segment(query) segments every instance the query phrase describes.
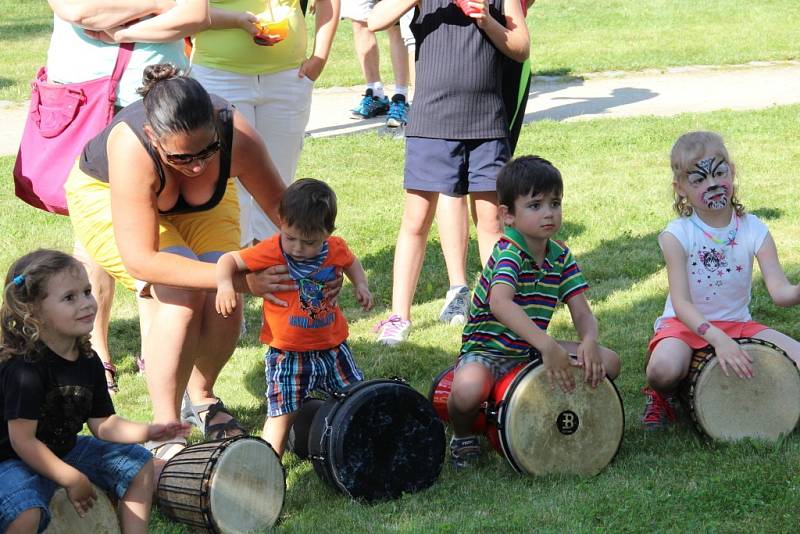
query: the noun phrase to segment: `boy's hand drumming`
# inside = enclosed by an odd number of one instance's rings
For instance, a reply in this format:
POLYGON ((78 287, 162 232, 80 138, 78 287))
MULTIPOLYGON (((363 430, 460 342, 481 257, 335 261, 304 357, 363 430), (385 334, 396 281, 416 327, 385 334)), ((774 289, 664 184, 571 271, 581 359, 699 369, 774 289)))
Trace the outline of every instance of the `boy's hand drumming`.
POLYGON ((584 367, 584 380, 591 385, 594 389, 606 375, 606 374, 599 351, 599 347, 595 339, 585 339, 578 345, 577 354, 577 366, 584 367))
POLYGON ((559 344, 555 340, 551 340, 550 347, 541 351, 543 363, 546 370, 551 387, 554 390, 557 384, 565 393, 571 393, 575 388, 575 383, 571 371, 572 364, 568 352, 559 344))

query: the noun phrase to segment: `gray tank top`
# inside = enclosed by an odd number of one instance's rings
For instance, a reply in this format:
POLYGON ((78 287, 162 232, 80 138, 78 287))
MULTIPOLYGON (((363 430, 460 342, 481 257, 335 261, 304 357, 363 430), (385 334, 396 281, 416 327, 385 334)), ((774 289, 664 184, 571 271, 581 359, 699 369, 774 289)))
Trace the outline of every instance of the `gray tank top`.
MULTIPOLYGON (((421 0, 415 11, 411 26, 416 42, 416 86, 406 131, 407 136, 461 140, 505 138, 508 131, 502 96, 502 69, 504 56, 470 18, 466 16, 452 0, 421 0)), ((502 12, 503 0, 489 0, 489 14, 504 26, 505 18, 502 12)))
MULTIPOLYGON (((104 130, 86 144, 79 159, 79 167, 85 174, 103 182, 109 182, 107 147, 108 137, 112 129, 120 122, 127 124, 141 142, 150 156, 160 180, 159 188, 156 194, 160 194, 166 184, 166 178, 160 156, 152 146, 144 131, 144 125, 146 121, 144 105, 140 100, 122 109, 104 130)), ((233 134, 233 107, 225 100, 215 95, 210 95, 214 107, 218 114, 217 128, 221 143, 220 152, 220 165, 217 183, 211 198, 201 205, 190 205, 180 194, 173 208, 158 212, 164 215, 205 211, 210 209, 218 204, 224 195, 230 173, 232 140, 233 134)))

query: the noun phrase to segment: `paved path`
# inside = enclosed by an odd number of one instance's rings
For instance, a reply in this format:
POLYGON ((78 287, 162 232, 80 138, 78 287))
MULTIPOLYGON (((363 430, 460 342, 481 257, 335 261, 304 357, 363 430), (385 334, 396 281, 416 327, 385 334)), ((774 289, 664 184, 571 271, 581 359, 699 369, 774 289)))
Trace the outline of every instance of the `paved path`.
MULTIPOLYGON (((692 67, 645 71, 640 73, 605 73, 588 75, 580 78, 537 78, 532 86, 525 122, 547 119, 566 121, 645 115, 668 116, 686 112, 699 112, 723 109, 756 109, 800 102, 800 61, 753 63, 731 67, 692 67)), ((349 110, 357 104, 362 87, 315 89, 307 135, 318 137, 346 134, 364 130, 385 128, 382 119, 362 121, 351 119, 349 110)), ((26 112, 26 106, 0 102, 0 155, 15 154, 26 112)))

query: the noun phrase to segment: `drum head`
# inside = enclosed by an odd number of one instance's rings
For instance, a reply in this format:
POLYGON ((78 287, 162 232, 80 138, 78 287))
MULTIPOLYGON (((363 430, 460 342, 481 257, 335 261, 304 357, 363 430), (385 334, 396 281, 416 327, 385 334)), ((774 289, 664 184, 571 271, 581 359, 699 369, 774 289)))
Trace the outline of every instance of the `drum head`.
POLYGON ((576 389, 570 394, 566 394, 558 388, 551 390, 544 367, 531 363, 517 378, 508 391, 498 416, 503 451, 514 468, 521 472, 537 475, 558 473, 594 475, 600 472, 614 457, 621 443, 624 427, 624 414, 621 399, 613 383, 606 378, 594 389, 584 382, 583 369, 572 367, 571 371, 576 383, 576 389))
POLYGON ((730 376, 725 377, 716 357, 711 358, 700 373, 694 388, 694 396, 692 403, 697 424, 711 439, 733 441, 748 437, 774 440, 793 431, 800 418, 800 374, 792 360, 771 344, 742 343, 742 347, 753 359, 754 378, 742 380, 729 370, 730 376))
POLYGON ((331 471, 338 487, 352 497, 370 502, 396 498, 407 492, 413 492, 429 487, 439 475, 444 460, 445 446, 444 426, 437 417, 429 401, 415 390, 404 383, 388 380, 376 380, 361 383, 342 401, 330 418, 332 428, 327 448, 331 471))
POLYGON ((103 534, 117 534, 121 532, 116 512, 114 507, 105 493, 95 486, 94 488, 98 498, 85 517, 81 518, 68 499, 65 488, 58 488, 50 502, 51 521, 44 534, 72 534, 81 532, 103 534))
POLYGON ((222 533, 245 533, 263 530, 274 525, 280 516, 285 497, 285 474, 280 460, 272 447, 259 438, 241 438, 227 446, 218 459, 209 482, 209 502, 212 518, 218 531, 222 533))

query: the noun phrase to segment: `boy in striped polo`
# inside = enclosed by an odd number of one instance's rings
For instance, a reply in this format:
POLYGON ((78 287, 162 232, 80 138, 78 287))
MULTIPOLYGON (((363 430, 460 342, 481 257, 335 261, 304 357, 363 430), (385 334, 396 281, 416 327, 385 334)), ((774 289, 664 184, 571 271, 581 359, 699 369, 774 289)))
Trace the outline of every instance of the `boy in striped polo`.
POLYGON ((495 381, 519 363, 540 355, 552 386, 558 385, 565 392, 571 392, 575 386, 569 366, 583 366, 585 380, 594 388, 606 375, 613 379, 619 372, 620 364, 618 354, 597 344, 598 330, 597 323, 584 294, 588 286, 572 254, 565 244, 552 239, 561 226, 563 182, 559 171, 548 161, 535 156, 524 156, 511 161, 502 168, 497 177, 499 212, 505 226, 503 235, 497 243, 475 289, 470 306, 469 318, 462 337, 462 346, 448 403, 448 410, 454 433, 450 446, 453 464, 457 468, 468 466, 480 453, 477 436, 471 435, 472 424, 481 404, 486 401, 495 381), (545 332, 558 301, 567 304, 581 342, 557 341, 545 332), (570 352, 578 357, 570 360, 570 352))

